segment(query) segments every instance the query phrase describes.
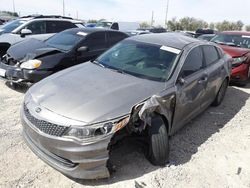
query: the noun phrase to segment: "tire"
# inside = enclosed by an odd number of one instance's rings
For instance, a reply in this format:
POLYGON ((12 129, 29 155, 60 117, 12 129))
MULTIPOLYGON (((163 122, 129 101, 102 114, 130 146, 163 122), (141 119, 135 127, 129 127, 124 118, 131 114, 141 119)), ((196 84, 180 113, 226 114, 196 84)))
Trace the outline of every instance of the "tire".
POLYGON ((152 122, 151 126, 148 126, 148 140, 149 144, 148 151, 148 159, 153 165, 160 166, 166 165, 167 161, 168 163, 169 155, 169 138, 165 123, 164 122, 160 115, 156 115, 156 116, 152 118, 152 122))
POLYGON ((226 93, 226 92, 228 85, 228 81, 229 80, 225 79, 222 84, 213 103, 212 102, 212 106, 219 106, 222 102, 226 93))

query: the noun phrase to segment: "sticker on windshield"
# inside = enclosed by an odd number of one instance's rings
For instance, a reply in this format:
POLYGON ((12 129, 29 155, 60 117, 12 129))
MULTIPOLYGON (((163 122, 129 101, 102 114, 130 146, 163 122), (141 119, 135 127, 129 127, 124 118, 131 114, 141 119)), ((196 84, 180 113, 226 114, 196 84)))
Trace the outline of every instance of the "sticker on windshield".
POLYGON ((163 46, 159 49, 170 52, 177 54, 180 54, 181 50, 174 48, 166 46, 163 46))
POLYGON ((78 32, 77 34, 82 36, 86 36, 88 34, 83 32, 78 32))
POLYGON ((244 35, 241 37, 246 38, 250 38, 250 36, 244 35))

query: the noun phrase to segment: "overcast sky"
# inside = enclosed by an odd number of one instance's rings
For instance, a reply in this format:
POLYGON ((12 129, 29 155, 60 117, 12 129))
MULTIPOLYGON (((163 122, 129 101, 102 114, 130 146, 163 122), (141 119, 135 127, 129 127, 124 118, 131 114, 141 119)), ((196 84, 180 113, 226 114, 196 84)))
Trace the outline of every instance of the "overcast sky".
MULTIPOLYGON (((156 24, 164 24, 167 0, 65 0, 65 7, 66 16, 76 17, 77 13, 79 18, 87 20, 90 19, 99 19, 103 18, 116 20, 119 21, 146 21, 150 22, 152 10, 154 13, 154 17, 156 24)), ((174 17, 180 18, 186 16, 199 18, 209 22, 216 22, 224 20, 233 21, 241 20, 246 24, 250 24, 250 0, 170 0, 168 18, 170 19, 174 17)), ((62 5, 63 0, 14 0, 16 12, 21 13, 21 15, 34 14, 36 13, 41 14, 58 14, 62 15, 63 10, 62 5)), ((13 0, 0 0, 1 7, 0 10, 13 11, 13 0)))

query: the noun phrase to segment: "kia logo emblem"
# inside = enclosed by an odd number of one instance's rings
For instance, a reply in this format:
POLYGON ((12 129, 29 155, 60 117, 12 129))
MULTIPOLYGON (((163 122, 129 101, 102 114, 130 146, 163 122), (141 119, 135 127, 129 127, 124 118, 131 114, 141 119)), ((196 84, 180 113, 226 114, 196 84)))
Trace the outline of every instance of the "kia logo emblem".
POLYGON ((38 107, 34 110, 38 113, 42 112, 41 111, 41 108, 38 107))

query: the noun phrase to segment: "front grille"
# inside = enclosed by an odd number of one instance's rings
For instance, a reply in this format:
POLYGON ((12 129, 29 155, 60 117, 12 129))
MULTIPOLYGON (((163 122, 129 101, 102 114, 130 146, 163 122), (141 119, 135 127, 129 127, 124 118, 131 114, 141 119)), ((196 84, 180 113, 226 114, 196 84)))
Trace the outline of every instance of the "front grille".
POLYGON ((24 105, 24 112, 26 117, 30 122, 33 125, 38 129, 43 132, 49 135, 56 136, 60 136, 64 135, 64 134, 68 129, 68 127, 63 126, 47 122, 48 121, 40 120, 31 115, 26 105, 24 105))

